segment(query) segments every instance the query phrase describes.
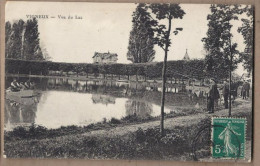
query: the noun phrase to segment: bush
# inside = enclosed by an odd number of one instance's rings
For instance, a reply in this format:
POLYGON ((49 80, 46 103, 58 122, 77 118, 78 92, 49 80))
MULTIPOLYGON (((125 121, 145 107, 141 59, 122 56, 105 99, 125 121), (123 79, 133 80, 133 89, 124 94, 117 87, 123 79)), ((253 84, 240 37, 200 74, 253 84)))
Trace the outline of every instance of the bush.
POLYGON ((140 143, 145 143, 143 142, 150 144, 155 144, 159 142, 161 138, 161 136, 159 128, 149 128, 146 130, 144 130, 140 128, 136 131, 136 141, 140 143))
POLYGON ((27 132, 25 128, 21 126, 14 128, 12 132, 11 132, 14 137, 26 138, 27 134, 27 132))
POLYGON ((115 118, 112 118, 110 121, 111 124, 121 124, 121 121, 115 118))

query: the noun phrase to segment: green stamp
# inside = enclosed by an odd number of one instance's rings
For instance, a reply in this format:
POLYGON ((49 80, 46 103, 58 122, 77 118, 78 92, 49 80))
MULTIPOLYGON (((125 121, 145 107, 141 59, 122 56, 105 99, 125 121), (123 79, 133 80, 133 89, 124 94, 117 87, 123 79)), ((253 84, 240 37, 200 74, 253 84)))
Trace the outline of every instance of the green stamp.
POLYGON ((212 135, 211 133, 212 139, 212 157, 215 158, 237 159, 241 159, 245 157, 245 151, 246 123, 246 119, 242 118, 231 118, 217 117, 213 117, 212 120, 212 135))

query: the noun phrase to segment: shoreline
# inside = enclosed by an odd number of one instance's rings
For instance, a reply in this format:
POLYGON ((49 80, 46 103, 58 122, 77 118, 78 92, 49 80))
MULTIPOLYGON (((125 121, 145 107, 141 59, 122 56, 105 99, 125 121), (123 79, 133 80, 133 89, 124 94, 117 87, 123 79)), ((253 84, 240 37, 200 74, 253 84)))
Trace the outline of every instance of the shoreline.
MULTIPOLYGON (((12 158, 30 157, 37 158, 41 156, 58 158, 71 158, 106 159, 110 158, 117 159, 138 159, 138 157, 145 159, 152 159, 149 157, 155 157, 154 159, 164 159, 168 160, 175 159, 175 157, 185 158, 185 160, 192 160, 192 156, 190 154, 191 141, 194 136, 203 125, 209 125, 212 117, 217 116, 228 116, 228 110, 222 109, 213 114, 201 113, 185 116, 166 118, 164 124, 165 124, 166 136, 161 139, 159 130, 160 120, 155 120, 139 123, 124 125, 116 125, 111 127, 82 132, 83 131, 78 131, 79 127, 71 128, 72 134, 66 134, 65 130, 66 126, 63 130, 63 135, 57 135, 52 137, 48 137, 27 139, 15 139, 7 140, 5 134, 5 155, 12 158), (105 148, 106 151, 103 150, 99 148, 105 148), (159 151, 154 151, 157 147, 159 151)), ((232 111, 232 117, 247 117, 249 123, 251 123, 252 115, 252 106, 250 100, 243 100, 240 98, 236 100, 237 104, 232 111)), ((208 147, 197 147, 199 148, 198 152, 202 159, 209 155, 209 151, 208 147)), ((252 125, 248 124, 246 141, 250 145, 252 140, 251 139, 252 125)), ((248 152, 246 157, 247 161, 251 159, 251 152, 248 152)), ((208 132, 204 137, 209 139, 210 135, 208 132)))

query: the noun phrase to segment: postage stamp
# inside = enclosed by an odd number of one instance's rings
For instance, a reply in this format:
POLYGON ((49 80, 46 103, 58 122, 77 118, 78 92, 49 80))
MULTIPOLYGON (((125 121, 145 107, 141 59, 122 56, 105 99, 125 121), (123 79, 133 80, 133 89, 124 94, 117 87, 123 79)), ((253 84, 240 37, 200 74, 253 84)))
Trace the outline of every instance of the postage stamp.
POLYGON ((211 136, 212 142, 212 156, 213 158, 234 159, 243 159, 245 156, 245 149, 246 127, 246 122, 247 122, 245 118, 235 118, 217 117, 213 117, 212 120, 212 132, 211 136))

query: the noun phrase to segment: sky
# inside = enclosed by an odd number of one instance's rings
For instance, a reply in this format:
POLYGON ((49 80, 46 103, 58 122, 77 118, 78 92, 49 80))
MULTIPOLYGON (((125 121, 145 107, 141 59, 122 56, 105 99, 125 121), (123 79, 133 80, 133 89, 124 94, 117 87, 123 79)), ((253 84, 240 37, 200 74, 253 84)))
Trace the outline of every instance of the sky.
MULTIPOLYGON (((13 22, 20 19, 27 20, 30 15, 48 15, 49 19, 38 19, 39 23, 40 41, 43 48, 44 46, 51 58, 51 60, 57 62, 72 62, 93 63, 92 57, 95 52, 110 52, 118 54, 118 63, 132 63, 126 59, 129 36, 132 26, 132 14, 137 5, 133 3, 99 3, 77 2, 16 2, 8 1, 6 7, 6 12, 5 16, 7 21, 13 22), (58 15, 67 17, 61 20, 58 15), (68 16, 72 16, 74 19, 68 19, 68 16), (76 16, 83 19, 75 19, 76 16)), ((184 29, 177 35, 171 35, 172 44, 169 49, 168 60, 179 60, 183 58, 187 48, 190 59, 199 59, 205 57, 205 53, 201 39, 206 36, 208 20, 207 22, 207 16, 210 12, 210 4, 181 4, 180 6, 186 13, 182 19, 174 19, 172 22, 172 30, 180 26, 184 29)), ((238 43, 238 49, 242 52, 244 49, 243 38, 241 34, 237 33, 237 27, 241 26, 241 21, 234 21, 232 31, 234 35, 232 40, 238 43)), ((164 53, 160 47, 155 46, 156 53, 154 61, 163 61, 164 53)), ((240 64, 239 71, 243 72, 240 64)))

